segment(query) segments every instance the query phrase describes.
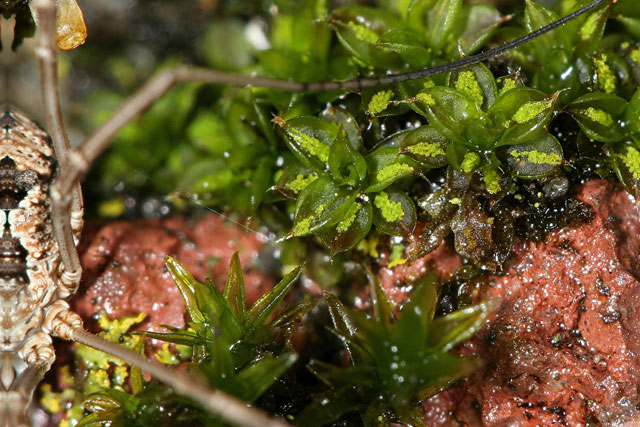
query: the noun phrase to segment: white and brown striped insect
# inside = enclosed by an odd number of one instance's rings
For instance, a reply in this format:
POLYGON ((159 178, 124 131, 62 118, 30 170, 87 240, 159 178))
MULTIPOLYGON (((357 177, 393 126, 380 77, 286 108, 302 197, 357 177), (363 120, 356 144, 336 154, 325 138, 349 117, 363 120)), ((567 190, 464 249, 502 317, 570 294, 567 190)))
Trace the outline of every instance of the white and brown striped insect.
MULTIPOLYGON (((196 81, 213 84, 253 85, 292 91, 350 90, 424 77, 479 62, 502 53, 557 27, 602 3, 598 0, 553 24, 498 48, 445 65, 404 74, 341 82, 302 83, 264 78, 257 78, 209 70, 184 67, 164 71, 153 78, 128 100, 75 151, 70 150, 62 119, 57 90, 57 56, 55 31, 56 7, 54 0, 31 0, 31 8, 38 24, 36 52, 40 71, 43 98, 50 137, 23 114, 8 105, 0 111, 0 216, 3 226, 0 251, 0 426, 28 425, 27 411, 33 391, 55 359, 51 336, 76 341, 104 351, 138 366, 232 423, 257 426, 282 425, 281 421, 272 419, 220 391, 211 391, 190 377, 169 370, 158 363, 150 362, 136 354, 85 331, 79 316, 70 310, 66 300, 79 286, 81 267, 76 246, 82 227, 82 199, 79 183, 91 164, 119 130, 151 105, 180 81, 196 81)), ((75 47, 81 40, 72 40, 78 35, 72 32, 69 47, 75 47)), ((72 0, 57 1, 62 4, 76 3, 72 0)), ((59 35, 58 46, 64 48, 59 35)))

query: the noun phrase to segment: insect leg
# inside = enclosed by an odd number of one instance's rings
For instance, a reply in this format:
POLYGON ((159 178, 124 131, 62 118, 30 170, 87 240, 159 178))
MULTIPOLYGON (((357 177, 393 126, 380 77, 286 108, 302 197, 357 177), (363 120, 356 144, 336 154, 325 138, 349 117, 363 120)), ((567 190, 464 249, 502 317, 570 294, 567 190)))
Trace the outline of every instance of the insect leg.
MULTIPOLYGON (((62 117, 58 91, 57 62, 57 50, 55 46, 55 4, 53 0, 33 0, 33 9, 36 15, 38 23, 36 54, 40 73, 42 93, 46 117, 47 125, 61 170, 66 169, 70 151, 70 147, 62 117)), ((79 282, 82 270, 76 248, 76 242, 74 237, 79 235, 82 227, 83 205, 81 192, 78 182, 70 187, 65 196, 70 198, 70 203, 62 209, 57 209, 54 203, 52 215, 55 233, 65 270, 62 277, 62 283, 70 293, 74 292, 79 282)))
POLYGON ((1 427, 12 426, 25 427, 30 425, 27 414, 34 390, 43 378, 45 373, 48 370, 49 364, 42 364, 29 366, 23 370, 12 384, 10 389, 2 392, 3 396, 0 400, 3 406, 0 410, 4 417, 1 421, 1 427))
POLYGON ((244 426, 263 427, 282 427, 288 425, 282 421, 270 417, 255 408, 248 408, 245 403, 220 391, 212 390, 187 375, 169 369, 157 362, 151 361, 132 351, 88 332, 78 327, 73 329, 71 335, 73 340, 115 356, 150 373, 156 378, 170 386, 178 393, 188 397, 197 402, 210 411, 233 423, 244 426))
MULTIPOLYGON (((15 379, 11 379, 10 385, 6 386, 3 382, 0 386, 0 427, 30 426, 28 413, 34 390, 43 378, 45 374, 49 369, 55 358, 51 337, 43 332, 39 332, 31 337, 23 349, 23 359, 27 367, 18 367, 19 373, 15 379)), ((4 353, 3 368, 15 372, 11 358, 8 353, 4 353)))

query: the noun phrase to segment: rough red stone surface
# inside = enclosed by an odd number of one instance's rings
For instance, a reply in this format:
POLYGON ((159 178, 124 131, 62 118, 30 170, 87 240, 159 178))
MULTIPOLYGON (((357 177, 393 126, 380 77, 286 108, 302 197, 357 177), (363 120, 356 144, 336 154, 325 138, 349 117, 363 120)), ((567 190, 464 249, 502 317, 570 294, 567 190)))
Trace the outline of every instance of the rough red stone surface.
POLYGON ((399 306, 408 296, 412 288, 406 283, 411 283, 428 272, 433 272, 437 274, 440 279, 444 281, 448 280, 462 263, 461 259, 452 247, 443 243, 436 250, 408 265, 401 265, 391 268, 382 268, 379 272, 379 280, 381 285, 390 301, 396 306, 399 306))
POLYGON ((593 208, 596 215, 593 220, 553 232, 545 243, 518 242, 504 274, 493 278, 480 298, 501 298, 501 305, 481 332, 459 350, 463 354, 476 354, 486 362, 485 366, 455 387, 426 401, 424 405, 425 420, 431 426, 585 426, 589 425, 624 426, 640 426, 640 358, 640 207, 619 186, 601 181, 586 183, 581 192, 582 200, 593 208))
POLYGON ((248 304, 252 304, 256 298, 273 286, 273 280, 252 266, 263 244, 256 234, 243 232, 236 226, 227 225, 216 215, 210 214, 197 221, 178 218, 171 218, 163 220, 141 220, 113 222, 102 226, 94 224, 88 226, 80 246, 80 251, 84 272, 80 288, 72 301, 72 308, 85 319, 89 319, 95 314, 104 310, 111 319, 142 312, 147 313, 147 319, 136 329, 163 331, 157 324, 161 323, 181 327, 185 325, 185 308, 183 300, 165 266, 164 257, 168 254, 179 261, 201 282, 208 276, 221 290, 226 281, 230 258, 235 251, 240 251, 240 260, 244 270, 248 304))

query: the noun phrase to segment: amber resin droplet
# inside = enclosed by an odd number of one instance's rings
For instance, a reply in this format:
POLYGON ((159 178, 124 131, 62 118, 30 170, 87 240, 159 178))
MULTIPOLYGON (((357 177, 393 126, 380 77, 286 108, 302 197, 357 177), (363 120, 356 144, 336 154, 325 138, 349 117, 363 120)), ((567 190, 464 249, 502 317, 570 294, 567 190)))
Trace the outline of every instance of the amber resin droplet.
POLYGON ((75 0, 57 0, 56 27, 56 43, 59 50, 71 50, 84 43, 87 36, 87 31, 82 11, 75 0))

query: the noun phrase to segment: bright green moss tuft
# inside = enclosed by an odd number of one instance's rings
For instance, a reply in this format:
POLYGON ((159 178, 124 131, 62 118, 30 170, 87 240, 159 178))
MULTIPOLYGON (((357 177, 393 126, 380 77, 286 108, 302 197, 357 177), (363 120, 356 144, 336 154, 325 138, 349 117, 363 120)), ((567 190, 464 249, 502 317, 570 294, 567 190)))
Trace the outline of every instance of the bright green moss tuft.
POLYGON ((467 95, 473 99, 478 105, 482 104, 484 99, 482 90, 475 77, 475 74, 471 71, 464 71, 458 74, 458 78, 455 84, 455 88, 459 91, 467 95))
POLYGON ((400 202, 394 202, 390 200, 386 192, 383 191, 376 195, 374 203, 376 207, 380 210, 384 219, 389 222, 393 222, 402 219, 405 213, 400 202))
POLYGON ((424 142, 420 142, 416 144, 409 146, 407 149, 410 153, 427 157, 434 157, 445 154, 445 152, 441 145, 437 143, 424 142))
POLYGON ((635 48, 637 49, 633 49, 630 54, 631 59, 638 64, 640 64, 640 48, 635 48))
POLYGON ((634 147, 629 146, 627 150, 626 154, 621 156, 624 164, 632 175, 634 179, 640 179, 640 152, 634 147))
POLYGON ((603 54, 598 58, 594 58, 594 64, 596 68, 599 89, 606 93, 611 93, 615 92, 616 88, 616 78, 614 74, 607 63, 607 54, 603 54))
POLYGON ((315 138, 297 129, 290 127, 286 129, 288 135, 303 148, 308 151, 312 155, 318 157, 323 162, 328 162, 330 150, 330 148, 315 138))
POLYGON ((375 115, 383 111, 387 108, 390 101, 393 96, 393 91, 389 90, 385 91, 381 91, 373 95, 368 105, 368 111, 371 115, 375 115))
POLYGON ((503 85, 501 89, 499 91, 499 95, 501 95, 506 92, 516 87, 516 82, 514 78, 505 78, 503 81, 503 85))
POLYGON ((349 209, 346 214, 344 219, 340 222, 336 228, 336 230, 340 233, 346 232, 351 226, 355 220, 358 213, 362 206, 358 203, 354 203, 349 209))
POLYGON ((297 193, 301 192, 303 190, 310 184, 318 178, 317 175, 312 174, 306 177, 302 174, 298 174, 294 180, 288 183, 287 182, 287 187, 293 191, 297 193))
POLYGON ((501 189, 500 180, 501 176, 496 169, 488 168, 483 171, 483 178, 487 191, 491 194, 497 194, 501 189))
POLYGON ((409 165, 404 163, 393 163, 383 168, 377 173, 376 178, 380 182, 381 182, 405 173, 411 173, 415 170, 409 165))
POLYGON ((520 124, 525 123, 535 118, 539 114, 553 106, 553 99, 548 98, 544 100, 535 102, 530 102, 523 105, 519 108, 513 116, 512 120, 520 124))
POLYGON ((479 165, 480 161, 480 157, 474 152, 467 152, 464 157, 462 162, 460 166, 462 170, 466 173, 470 173, 479 165))
POLYGON ((435 105, 435 99, 429 94, 422 92, 416 95, 417 100, 420 101, 429 106, 431 106, 435 105))
POLYGON ((430 79, 426 80, 423 84, 423 87, 426 89, 431 88, 436 86, 435 82, 429 78, 430 79))
POLYGON ((556 165, 560 165, 562 162, 562 157, 555 153, 547 153, 534 150, 529 151, 512 151, 511 155, 517 160, 524 158, 531 163, 535 164, 556 165))
POLYGON ((379 38, 378 34, 366 26, 357 23, 352 21, 348 23, 349 28, 353 31, 357 39, 371 44, 375 44, 378 42, 379 38))
POLYGON ((597 28, 598 21, 600 17, 600 14, 596 12, 589 15, 580 29, 579 34, 580 32, 580 37, 582 41, 586 41, 592 36, 594 32, 597 28))
POLYGON ((316 217, 312 215, 308 217, 300 220, 296 222, 291 233, 295 236, 303 236, 309 234, 310 229, 311 225, 315 218, 316 217))
POLYGON ((404 265, 406 262, 406 258, 404 257, 405 249, 404 245, 393 245, 391 250, 391 254, 389 256, 389 263, 386 268, 393 268, 399 265, 404 265))
POLYGON ((585 110, 585 113, 591 120, 604 126, 609 126, 613 124, 613 120, 610 114, 602 110, 590 107, 585 110))

